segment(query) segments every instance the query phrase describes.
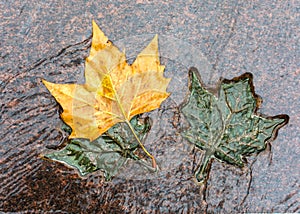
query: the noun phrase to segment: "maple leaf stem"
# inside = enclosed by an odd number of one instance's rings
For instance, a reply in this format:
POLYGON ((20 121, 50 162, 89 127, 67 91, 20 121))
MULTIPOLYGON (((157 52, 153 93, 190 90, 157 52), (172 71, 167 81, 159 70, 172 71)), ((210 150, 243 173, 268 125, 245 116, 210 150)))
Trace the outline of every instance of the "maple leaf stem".
MULTIPOLYGON (((144 146, 137 135, 136 135, 135 131, 130 122, 128 119, 123 120, 126 122, 134 136, 138 142, 142 149, 152 160, 152 167, 156 169, 157 168, 156 161, 154 157, 154 156, 151 155, 144 146)), ((115 88, 113 86, 113 89, 117 103, 121 111, 124 118, 127 118, 128 116, 125 112, 123 106, 122 107, 121 102, 119 97, 116 92, 115 88)))
POLYGON ((210 169, 210 162, 212 158, 212 156, 211 154, 206 152, 204 155, 203 160, 202 158, 201 164, 196 171, 195 175, 197 179, 198 182, 201 183, 206 182, 208 178, 208 176, 210 169))
POLYGON ((144 152, 152 159, 152 167, 156 169, 157 167, 156 161, 153 155, 150 154, 144 146, 135 132, 135 131, 131 124, 128 120, 124 121, 126 122, 133 134, 136 139, 144 152))

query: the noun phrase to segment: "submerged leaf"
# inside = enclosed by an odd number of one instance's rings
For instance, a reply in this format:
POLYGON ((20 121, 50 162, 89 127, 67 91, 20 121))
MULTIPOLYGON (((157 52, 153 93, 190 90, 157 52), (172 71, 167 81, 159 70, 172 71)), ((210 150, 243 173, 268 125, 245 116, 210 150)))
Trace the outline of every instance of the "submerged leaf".
MULTIPOLYGON (((78 169, 81 175, 86 175, 95 171, 100 170, 104 171, 105 180, 110 180, 113 175, 114 177, 125 162, 130 158, 134 160, 139 160, 140 158, 134 153, 139 146, 134 137, 131 131, 126 123, 118 123, 98 138, 92 142, 87 139, 71 139, 67 146, 61 150, 50 153, 44 156, 47 158, 67 164, 78 169)), ((136 115, 130 122, 140 139, 144 139, 150 128, 150 123, 149 118, 141 119, 136 115)))
POLYGON ((252 79, 252 74, 247 73, 231 80, 222 80, 218 89, 218 95, 216 96, 212 93, 203 87, 197 69, 191 68, 189 73, 190 85, 190 94, 188 99, 181 109, 183 113, 190 124, 190 128, 182 133, 182 136, 202 150, 204 150, 205 154, 201 164, 196 172, 196 177, 199 183, 207 180, 211 160, 214 158, 240 167, 244 166, 244 157, 253 153, 258 153, 266 148, 266 144, 275 138, 279 128, 287 124, 289 117, 286 115, 279 115, 272 117, 264 116, 256 112, 262 99, 255 94, 252 79))

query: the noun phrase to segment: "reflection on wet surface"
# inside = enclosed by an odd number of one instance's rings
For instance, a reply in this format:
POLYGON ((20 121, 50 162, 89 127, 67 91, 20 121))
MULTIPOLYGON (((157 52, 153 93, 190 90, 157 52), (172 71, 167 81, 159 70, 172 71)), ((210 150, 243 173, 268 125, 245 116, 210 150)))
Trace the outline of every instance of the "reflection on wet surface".
MULTIPOLYGON (((1 131, 0 158, 1 166, 0 183, 0 206, 2 211, 9 211, 36 212, 41 210, 60 213, 81 212, 115 213, 143 213, 155 210, 161 212, 192 213, 234 211, 238 212, 251 210, 256 199, 247 199, 251 186, 253 172, 251 168, 243 170, 218 163, 213 164, 207 186, 198 186, 194 181, 194 172, 196 165, 202 157, 202 153, 195 151, 192 146, 180 137, 179 132, 186 123, 178 110, 178 106, 183 100, 187 92, 187 66, 163 55, 161 61, 166 67, 166 77, 173 77, 168 89, 173 95, 164 103, 161 108, 146 115, 153 119, 153 125, 145 144, 156 158, 161 170, 156 174, 149 174, 139 173, 138 168, 131 160, 111 182, 105 182, 100 174, 95 173, 86 177, 81 178, 76 171, 61 164, 45 161, 39 156, 47 151, 46 147, 52 145, 58 145, 67 137, 60 130, 62 123, 59 117, 60 108, 51 95, 41 83, 41 77, 56 83, 83 82, 84 59, 87 55, 91 39, 67 47, 54 56, 40 60, 26 69, 22 70, 16 75, 6 79, 1 84, 1 118, 0 127, 1 131)), ((287 203, 291 205, 291 210, 297 210, 297 196, 298 192, 294 190, 281 200, 283 204, 287 203)), ((255 163, 254 157, 249 163, 255 163)), ((295 189, 299 188, 296 182, 295 189)), ((136 47, 131 43, 131 48, 136 47)))
POLYGON ((76 171, 68 168, 61 164, 49 162, 38 157, 45 152, 47 146, 59 145, 66 137, 60 129, 62 123, 59 117, 60 108, 52 97, 41 83, 41 78, 46 78, 54 82, 81 82, 84 60, 90 40, 63 49, 57 56, 41 60, 34 65, 4 82, 1 99, 5 101, 2 105, 1 138, 1 190, 2 206, 6 207, 6 211, 20 211, 49 210, 50 207, 57 212, 69 212, 76 211, 80 206, 82 211, 113 212, 145 212, 155 209, 164 212, 185 212, 192 211, 199 212, 205 210, 205 203, 202 199, 200 188, 193 182, 191 150, 189 146, 185 145, 178 133, 180 126, 177 103, 184 97, 186 90, 175 90, 179 87, 184 89, 187 82, 184 78, 187 68, 167 58, 162 58, 162 63, 166 65, 166 76, 170 76, 175 69, 179 72, 171 84, 169 89, 172 93, 171 98, 163 104, 161 109, 152 112, 148 114, 153 120, 153 127, 145 143, 156 157, 161 171, 157 174, 139 174, 138 167, 129 161, 119 175, 111 182, 104 182, 103 177, 96 173, 84 178, 80 178, 76 171))

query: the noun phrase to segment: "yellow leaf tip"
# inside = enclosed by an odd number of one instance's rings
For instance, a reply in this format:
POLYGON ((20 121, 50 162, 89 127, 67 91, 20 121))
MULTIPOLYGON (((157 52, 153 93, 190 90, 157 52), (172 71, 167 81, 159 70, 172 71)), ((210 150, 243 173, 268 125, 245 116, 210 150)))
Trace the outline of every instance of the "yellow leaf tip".
POLYGON ((92 24, 93 30, 99 29, 99 27, 95 21, 96 20, 92 20, 92 24))
POLYGON ((93 30, 93 38, 96 36, 105 36, 104 33, 93 19, 92 24, 93 28, 92 26, 93 30))
POLYGON ((42 83, 47 87, 47 84, 48 86, 50 82, 46 81, 48 80, 42 79, 42 83))
POLYGON ((155 34, 155 35, 150 43, 156 43, 158 47, 158 34, 155 34))
POLYGON ((92 33, 93 33, 92 40, 92 45, 90 53, 90 55, 87 59, 87 60, 91 60, 95 55, 97 51, 104 49, 106 47, 111 45, 111 44, 108 40, 108 39, 104 33, 99 27, 93 19, 92 24, 93 28, 92 33))

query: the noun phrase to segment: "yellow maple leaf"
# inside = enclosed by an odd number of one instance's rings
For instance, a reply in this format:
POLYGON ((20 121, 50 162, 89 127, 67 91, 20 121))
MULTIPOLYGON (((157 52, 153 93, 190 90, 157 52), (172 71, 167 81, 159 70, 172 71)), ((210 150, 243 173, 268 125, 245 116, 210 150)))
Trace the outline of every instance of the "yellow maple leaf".
POLYGON ((69 138, 87 138, 92 141, 98 137, 118 122, 126 122, 139 142, 145 152, 154 160, 154 159, 143 146, 135 134, 129 122, 133 116, 159 108, 160 104, 170 95, 166 91, 170 79, 163 77, 164 66, 160 65, 158 49, 158 39, 157 34, 150 43, 137 57, 131 66, 126 61, 125 52, 120 52, 118 48, 113 45, 99 28, 93 20, 93 36, 90 54, 85 63, 85 84, 56 84, 42 80, 47 88, 63 108, 62 119, 72 128, 72 132, 69 138))

